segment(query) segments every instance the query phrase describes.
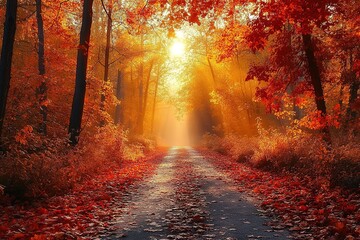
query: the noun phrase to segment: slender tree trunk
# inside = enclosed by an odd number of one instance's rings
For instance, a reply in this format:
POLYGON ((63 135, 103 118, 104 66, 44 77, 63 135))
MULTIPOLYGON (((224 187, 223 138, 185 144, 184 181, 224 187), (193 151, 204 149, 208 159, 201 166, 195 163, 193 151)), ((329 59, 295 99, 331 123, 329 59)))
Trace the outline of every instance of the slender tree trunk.
POLYGON ((159 83, 160 77, 160 65, 158 65, 157 73, 157 77, 155 85, 154 97, 152 109, 151 127, 151 134, 153 134, 154 126, 155 112, 157 99, 157 95, 159 83))
MULTIPOLYGON (((116 94, 117 100, 122 101, 123 99, 122 82, 122 78, 123 78, 122 74, 120 70, 118 70, 117 85, 116 90, 116 94)), ((121 106, 122 105, 118 104, 116 105, 115 114, 115 125, 117 125, 122 122, 121 106)))
POLYGON ((144 97, 143 104, 143 108, 141 117, 141 121, 142 123, 144 122, 147 106, 148 93, 149 89, 151 74, 153 66, 154 61, 151 61, 150 66, 146 80, 144 94, 143 99, 144 97))
MULTIPOLYGON (((288 48, 292 50, 293 49, 293 45, 292 36, 293 38, 292 24, 289 23, 289 20, 287 20, 286 25, 285 23, 284 29, 288 35, 287 40, 287 44, 288 48)), ((294 113, 293 120, 300 120, 301 110, 296 104, 295 99, 294 98, 292 105, 292 109, 294 113)), ((289 77, 291 82, 297 82, 297 78, 300 76, 294 75, 291 71, 289 77)), ((293 86, 292 87, 290 84, 288 89, 290 94, 294 91, 293 86)), ((292 67, 294 64, 292 61, 291 63, 292 67)))
POLYGON ((42 0, 36 0, 36 15, 38 31, 38 70, 40 75, 44 75, 46 71, 45 72, 45 67, 44 40, 44 27, 42 15, 42 0))
POLYGON ((136 103, 137 97, 137 87, 138 89, 137 81, 134 80, 134 74, 133 63, 131 60, 130 73, 130 79, 131 93, 131 97, 129 100, 129 104, 133 104, 129 106, 131 113, 130 115, 132 116, 131 119, 129 119, 127 127, 132 130, 132 132, 136 133, 137 129, 136 128, 137 118, 136 120, 138 108, 137 107, 137 101, 136 103))
POLYGON ((143 63, 140 64, 139 75, 140 79, 139 80, 138 90, 139 102, 138 110, 137 123, 137 134, 143 134, 143 123, 142 119, 143 109, 143 72, 143 63))
POLYGON ((85 96, 86 88, 86 82, 87 66, 89 50, 91 28, 92 22, 92 10, 93 0, 84 0, 83 6, 83 10, 82 23, 80 35, 80 43, 78 49, 75 88, 70 119, 69 129, 70 139, 70 144, 74 146, 78 143, 81 129, 81 124, 83 112, 85 96))
MULTIPOLYGON (((109 9, 107 13, 108 14, 107 19, 107 24, 106 39, 105 54, 104 73, 104 86, 108 83, 109 79, 109 72, 110 48, 111 42, 112 22, 112 4, 110 4, 109 9)), ((101 94, 101 108, 104 112, 105 110, 105 88, 103 88, 103 90, 101 94)), ((105 125, 103 119, 101 125, 105 125)))
MULTIPOLYGON (((218 114, 214 116, 214 120, 213 122, 218 126, 220 126, 220 129, 217 128, 215 132, 217 135, 222 136, 224 132, 225 128, 224 127, 224 123, 223 118, 224 120, 223 114, 223 110, 221 104, 219 107, 219 112, 218 114)), ((207 60, 210 70, 214 86, 214 90, 216 90, 217 81, 215 73, 213 66, 209 57, 207 55, 207 60)), ((213 113, 213 111, 210 112, 213 113)))
MULTIPOLYGON (((303 43, 308 64, 310 77, 311 77, 311 83, 314 89, 316 106, 318 111, 320 111, 322 116, 326 117, 327 113, 325 101, 322 84, 321 79, 320 71, 315 57, 313 45, 312 38, 311 34, 304 34, 302 35, 303 41, 303 43)), ((322 130, 323 136, 324 141, 329 145, 331 145, 331 137, 329 128, 327 124, 326 124, 322 130)))
POLYGON ((346 125, 345 127, 347 128, 349 124, 352 120, 356 119, 357 113, 357 112, 352 109, 352 106, 358 97, 358 92, 360 85, 360 83, 358 79, 357 78, 355 71, 353 70, 353 66, 354 64, 352 51, 350 51, 350 55, 349 59, 350 67, 349 75, 348 77, 350 82, 349 93, 349 98, 348 105, 346 111, 346 125))
POLYGON ((45 77, 46 70, 45 65, 45 52, 44 48, 45 44, 44 39, 44 27, 42 15, 42 0, 36 0, 36 13, 38 32, 37 37, 38 35, 38 70, 41 77, 41 82, 36 90, 36 94, 38 98, 40 109, 40 113, 42 117, 42 121, 39 125, 39 132, 45 135, 47 134, 47 116, 48 110, 46 105, 47 97, 47 85, 45 77))
POLYGON ((355 77, 354 82, 351 83, 349 93, 350 93, 348 105, 347 110, 347 121, 349 122, 355 119, 357 115, 357 112, 352 110, 352 105, 356 100, 358 97, 358 92, 360 85, 359 80, 358 82, 356 78, 355 77))
POLYGON ((207 58, 206 56, 208 64, 210 69, 213 82, 214 86, 215 89, 216 87, 216 78, 214 70, 211 62, 208 56, 207 58))
MULTIPOLYGON (((144 61, 143 57, 142 57, 139 69, 139 84, 138 89, 139 101, 138 112, 137 121, 137 125, 136 130, 137 134, 142 135, 143 133, 143 121, 142 117, 144 109, 143 103, 144 93, 143 85, 144 71, 144 61)), ((141 51, 143 54, 143 34, 141 34, 141 51)))
POLYGON ((11 74, 11 70, 13 51, 14 41, 15 39, 16 27, 17 9, 18 1, 16 0, 7 0, 6 7, 6 12, 4 28, 2 46, 1 56, 0 63, 0 138, 1 136, 5 115, 7 98, 10 85, 11 74))
POLYGON ((339 102, 338 102, 340 106, 340 110, 342 111, 343 107, 343 103, 344 89, 344 85, 345 84, 341 83, 339 94, 339 102))
POLYGON ((143 104, 145 109, 146 109, 148 94, 150 82, 152 69, 153 69, 154 61, 151 61, 149 70, 147 76, 145 88, 144 97, 144 104, 143 104))
POLYGON ((345 86, 344 82, 346 82, 346 71, 347 61, 348 60, 344 59, 342 65, 342 69, 341 78, 340 76, 341 83, 339 95, 339 102, 341 113, 343 109, 343 102, 344 90, 344 86, 345 86))

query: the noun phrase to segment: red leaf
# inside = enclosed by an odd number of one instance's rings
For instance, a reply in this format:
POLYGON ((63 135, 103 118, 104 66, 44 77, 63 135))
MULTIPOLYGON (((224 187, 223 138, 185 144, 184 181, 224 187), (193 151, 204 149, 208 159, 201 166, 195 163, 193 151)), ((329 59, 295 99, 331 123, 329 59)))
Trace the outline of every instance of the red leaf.
POLYGON ((308 209, 308 207, 304 205, 302 205, 298 207, 298 210, 301 211, 307 211, 308 209))
POLYGON ((30 240, 46 240, 47 239, 45 235, 37 235, 37 234, 33 236, 30 240))
POLYGON ((9 227, 5 225, 0 225, 0 232, 4 232, 2 233, 7 232, 9 231, 9 227))
POLYGON ((336 231, 336 232, 341 233, 345 231, 346 231, 346 224, 344 222, 338 221, 337 221, 334 226, 336 231))
POLYGON ((21 233, 16 233, 13 237, 12 239, 23 239, 27 236, 25 234, 21 233))
POLYGON ((48 210, 44 208, 40 207, 38 210, 39 213, 42 214, 47 214, 48 212, 48 210))
POLYGON ((357 207, 355 205, 349 204, 350 205, 346 205, 344 208, 344 211, 349 214, 354 213, 356 211, 357 207))

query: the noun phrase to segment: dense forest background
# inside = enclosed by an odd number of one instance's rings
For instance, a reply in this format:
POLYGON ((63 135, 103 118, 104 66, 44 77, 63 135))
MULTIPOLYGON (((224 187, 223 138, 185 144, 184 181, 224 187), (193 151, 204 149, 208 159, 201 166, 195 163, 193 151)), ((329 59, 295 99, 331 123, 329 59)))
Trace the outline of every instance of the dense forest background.
MULTIPOLYGON (((289 171, 312 176, 327 186, 359 187, 360 178, 359 117, 360 103, 358 95, 360 80, 360 6, 358 0, 284 1, 181 1, 111 1, 20 0, 16 1, 0 1, 0 22, 5 22, 7 2, 17 2, 16 32, 12 56, 10 88, 2 101, 6 101, 5 118, 1 119, 1 136, 0 185, 6 192, 19 197, 42 197, 66 192, 83 179, 107 167, 119 164, 126 159, 136 159, 154 149, 157 143, 167 145, 183 143, 204 146, 255 166, 274 171, 289 171), (75 79, 78 87, 85 89, 82 109, 80 92, 75 91, 75 79), (83 40, 86 26, 91 32, 89 41, 83 40), (87 72, 81 72, 81 64, 87 72)), ((3 26, 0 30, 2 51, 8 47, 3 44, 6 36, 3 26)), ((1 92, 8 87, 2 85, 1 92)))

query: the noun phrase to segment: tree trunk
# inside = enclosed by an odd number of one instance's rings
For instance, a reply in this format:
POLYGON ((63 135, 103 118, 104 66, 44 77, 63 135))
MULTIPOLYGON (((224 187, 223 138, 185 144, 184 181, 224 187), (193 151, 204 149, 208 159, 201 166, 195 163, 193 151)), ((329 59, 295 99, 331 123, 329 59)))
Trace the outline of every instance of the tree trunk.
POLYGON ((126 127, 130 129, 132 133, 136 133, 137 129, 136 127, 137 119, 136 120, 138 110, 137 105, 137 101, 136 103, 137 97, 137 92, 138 84, 136 80, 134 80, 134 74, 133 63, 131 60, 130 71, 130 83, 129 87, 131 88, 131 92, 130 90, 131 95, 128 99, 130 100, 126 101, 129 103, 128 107, 129 109, 127 121, 126 120, 127 124, 126 127))
MULTIPOLYGON (((104 73, 104 85, 106 85, 108 83, 109 79, 109 72, 110 48, 111 42, 112 22, 112 5, 110 5, 107 14, 108 14, 107 19, 107 24, 106 39, 105 54, 104 73)), ((101 94, 101 105, 100 105, 102 110, 105 111, 105 90, 103 87, 103 90, 101 94)), ((103 119, 101 125, 105 125, 103 119)))
POLYGON ((78 143, 81 129, 81 123, 83 112, 86 88, 86 80, 87 66, 89 50, 90 39, 92 20, 92 10, 93 0, 84 0, 83 6, 83 10, 82 23, 80 35, 80 43, 78 49, 75 88, 70 119, 69 129, 70 139, 70 144, 74 146, 78 143))
POLYGON ((214 70, 210 60, 208 56, 206 57, 207 59, 208 65, 210 69, 213 82, 214 86, 214 89, 216 89, 216 79, 214 70))
POLYGON ((44 38, 44 27, 42 15, 42 0, 36 0, 36 13, 38 32, 37 37, 38 35, 38 70, 41 77, 41 82, 36 90, 36 94, 39 102, 40 109, 40 113, 42 117, 42 121, 39 125, 39 132, 45 135, 47 134, 47 114, 48 110, 46 105, 47 97, 47 85, 46 80, 44 76, 46 71, 45 66, 45 56, 44 43, 45 45, 44 38))
POLYGON ((143 124, 145 117, 147 107, 147 103, 149 87, 151 75, 152 70, 154 62, 155 61, 151 61, 150 66, 146 80, 144 94, 143 99, 144 97, 143 104, 143 108, 141 118, 142 125, 143 124))
MULTIPOLYGON (((222 136, 224 133, 224 123, 223 118, 224 120, 223 114, 223 110, 221 105, 219 105, 219 110, 216 109, 216 113, 217 112, 219 113, 214 116, 214 122, 216 126, 216 130, 215 132, 218 136, 222 136), (217 127, 220 126, 220 129, 217 127)), ((215 73, 213 66, 209 57, 207 55, 207 60, 208 64, 211 74, 214 86, 214 90, 218 89, 217 88, 217 81, 215 73)), ((216 108, 218 107, 216 106, 212 105, 216 108)), ((212 114, 214 111, 211 111, 212 114)))
POLYGON ((352 106, 354 102, 355 102, 358 97, 358 92, 360 85, 359 80, 358 82, 355 76, 354 82, 351 83, 349 93, 350 93, 348 105, 346 115, 347 113, 347 122, 351 122, 352 120, 356 119, 357 115, 357 112, 353 110, 352 111, 352 106))
POLYGON ((343 102, 344 90, 344 86, 345 86, 344 82, 346 82, 346 71, 347 61, 345 58, 342 63, 342 71, 340 79, 341 81, 341 85, 340 87, 339 98, 340 112, 342 112, 343 108, 343 102))
POLYGON ((143 109, 143 72, 143 63, 140 64, 139 75, 138 94, 139 101, 137 119, 136 133, 142 135, 143 133, 143 123, 142 119, 143 109))
POLYGON ((358 92, 360 85, 360 83, 357 77, 353 67, 354 67, 353 54, 351 50, 350 53, 349 61, 350 65, 350 69, 348 77, 349 83, 350 81, 349 94, 349 98, 348 105, 346 111, 346 129, 349 125, 349 123, 353 121, 357 116, 357 112, 352 109, 352 106, 355 102, 358 96, 358 92))
MULTIPOLYGON (((138 79, 139 77, 138 91, 139 101, 138 112, 136 128, 136 133, 140 135, 144 134, 143 133, 143 121, 142 117, 143 113, 143 105, 144 91, 143 87, 144 69, 144 60, 142 56, 141 62, 139 68, 139 74, 138 79)), ((143 54, 143 43, 144 45, 143 38, 143 34, 141 34, 141 51, 143 54)))
POLYGON ((4 28, 3 37, 1 56, 0 63, 0 136, 1 136, 4 120, 5 115, 7 98, 10 85, 11 74, 11 70, 13 51, 14 42, 15 38, 16 28, 17 7, 18 1, 16 0, 7 0, 6 7, 6 12, 4 28))
MULTIPOLYGON (((323 90, 321 79, 320 71, 316 61, 312 40, 311 38, 312 38, 311 34, 304 34, 302 35, 303 41, 303 43, 307 61, 308 63, 309 72, 311 79, 311 83, 314 89, 315 97, 315 101, 317 109, 317 110, 321 112, 322 117, 326 118, 327 112, 326 107, 323 90)), ((329 145, 331 145, 331 137, 329 127, 326 123, 322 130, 323 136, 324 141, 329 145)))
MULTIPOLYGON (((122 78, 123 78, 122 74, 120 70, 118 70, 117 85, 116 90, 116 94, 117 100, 122 101, 123 99, 122 82, 122 78)), ((117 125, 122 122, 122 117, 121 104, 117 104, 116 106, 115 117, 115 125, 117 125)))
POLYGON ((151 134, 153 134, 154 128, 155 111, 156 108, 157 96, 158 89, 160 77, 160 63, 158 66, 157 73, 157 77, 155 87, 154 97, 152 109, 151 127, 151 134))

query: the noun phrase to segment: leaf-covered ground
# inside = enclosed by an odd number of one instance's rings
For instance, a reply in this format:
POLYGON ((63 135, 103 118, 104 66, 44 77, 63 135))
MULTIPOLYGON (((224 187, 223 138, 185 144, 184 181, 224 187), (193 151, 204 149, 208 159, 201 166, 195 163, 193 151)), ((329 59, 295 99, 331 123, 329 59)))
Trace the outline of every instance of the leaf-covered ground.
POLYGON ((267 215, 278 217, 278 221, 275 221, 271 224, 276 228, 287 228, 291 231, 294 238, 299 239, 360 239, 360 198, 359 189, 350 191, 339 188, 331 188, 324 182, 320 179, 316 180, 302 176, 290 175, 281 174, 277 175, 251 168, 243 164, 239 163, 228 157, 208 151, 202 151, 202 154, 208 157, 215 166, 225 172, 233 179, 237 182, 238 190, 249 193, 256 197, 260 200, 262 208, 267 215))
POLYGON ((109 170, 99 175, 96 179, 89 180, 78 186, 68 195, 55 197, 42 201, 30 203, 21 203, 6 204, 0 207, 0 239, 31 239, 35 240, 44 239, 92 239, 92 237, 111 230, 111 220, 121 213, 122 199, 135 190, 138 182, 147 176, 153 173, 165 152, 166 151, 160 151, 135 161, 124 161, 120 167, 109 166, 109 170))
POLYGON ((133 239, 175 239, 200 240, 225 239, 229 240, 242 239, 288 239, 289 232, 283 229, 273 229, 265 224, 271 219, 265 217, 252 203, 246 199, 245 194, 238 192, 230 179, 214 168, 212 164, 198 152, 190 148, 172 148, 164 158, 153 175, 141 182, 136 190, 124 198, 120 214, 111 220, 112 228, 98 236, 102 239, 116 239, 120 238, 133 239))
POLYGON ((0 206, 0 239, 172 239, 344 239, 360 239, 359 194, 339 189, 331 189, 326 185, 311 179, 289 175, 276 175, 261 171, 236 162, 224 156, 207 151, 198 152, 190 148, 172 148, 164 158, 164 152, 160 152, 139 160, 125 162, 119 167, 109 166, 109 171, 77 187, 69 194, 31 203, 17 203, 0 206))

